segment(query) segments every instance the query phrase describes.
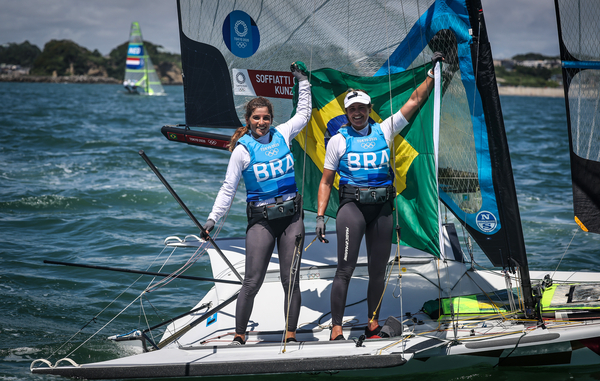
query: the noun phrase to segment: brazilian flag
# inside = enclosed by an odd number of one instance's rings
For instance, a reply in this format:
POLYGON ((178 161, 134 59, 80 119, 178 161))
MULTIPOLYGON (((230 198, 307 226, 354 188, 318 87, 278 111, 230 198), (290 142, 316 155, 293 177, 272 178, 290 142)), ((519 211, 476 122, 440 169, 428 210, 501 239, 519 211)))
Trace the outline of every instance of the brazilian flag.
MULTIPOLYGON (((351 75, 331 69, 321 69, 310 72, 313 108, 311 118, 307 126, 292 142, 292 151, 296 162, 295 166, 296 180, 299 191, 303 194, 304 209, 316 212, 318 187, 322 176, 327 142, 347 120, 344 111, 343 102, 348 88, 365 90, 371 97, 373 106, 371 116, 372 120, 379 123, 398 111, 407 101, 412 93, 427 77, 427 71, 431 68, 430 64, 390 76, 360 77, 351 75)), ((413 117, 399 135, 395 137, 392 149, 396 153, 393 160, 396 189, 397 193, 394 216, 401 229, 401 244, 412 247, 440 256, 439 241, 438 199, 433 138, 433 92, 419 111, 413 117)), ((326 215, 335 218, 339 204, 339 174, 336 178, 327 209, 326 215)), ((298 100, 294 97, 294 107, 298 100)), ((394 231, 394 243, 397 236, 394 231)))

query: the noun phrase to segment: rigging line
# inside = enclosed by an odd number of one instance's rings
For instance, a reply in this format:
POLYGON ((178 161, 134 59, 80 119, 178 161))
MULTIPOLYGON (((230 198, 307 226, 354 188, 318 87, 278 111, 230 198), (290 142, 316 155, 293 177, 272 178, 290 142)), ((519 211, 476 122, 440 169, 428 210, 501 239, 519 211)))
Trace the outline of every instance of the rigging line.
POLYGON ((384 296, 391 277, 392 271, 393 273, 394 263, 396 261, 392 261, 392 264, 388 272, 387 278, 385 282, 383 291, 381 295, 378 303, 376 307, 373 312, 373 316, 369 319, 369 323, 375 320, 376 311, 378 311, 382 303, 383 298, 384 296))
MULTIPOLYGON (((183 273, 189 269, 194 264, 200 259, 207 249, 203 247, 205 244, 199 246, 194 253, 183 266, 176 270, 172 272, 166 277, 160 280, 160 281, 153 285, 152 284, 156 278, 152 279, 146 289, 147 292, 152 292, 163 287, 167 285, 172 281, 178 278, 183 278, 183 273), (200 250, 202 250, 201 255, 196 255, 200 250)), ((166 263, 175 251, 176 248, 174 248, 172 253, 166 261, 161 269, 166 265, 166 263)))
POLYGON ((522 338, 526 336, 529 332, 525 331, 519 338, 515 346, 510 353, 506 356, 502 358, 503 357, 499 357, 498 361, 499 362, 492 367, 495 368, 498 366, 510 356, 512 355, 512 354, 517 348, 522 338))
MULTIPOLYGON (((296 275, 298 271, 298 267, 300 262, 301 250, 303 238, 301 234, 296 235, 296 242, 294 248, 294 252, 292 260, 290 267, 287 298, 287 303, 285 325, 283 332, 283 336, 282 340, 283 350, 280 349, 281 353, 285 353, 287 344, 287 335, 289 324, 289 314, 291 303, 293 290, 295 286, 296 282, 296 275)), ((280 264, 281 267, 281 261, 280 264)))
POLYGON ((520 307, 523 312, 525 308, 524 301, 524 297, 523 290, 521 286, 522 285, 520 277, 520 272, 519 274, 519 282, 517 288, 517 289, 519 300, 520 307))
POLYGON ((575 231, 571 239, 571 240, 563 253, 555 270, 551 278, 554 278, 554 276, 558 270, 559 267, 566 254, 569 249, 569 248, 572 243, 575 236, 579 230, 580 229, 575 229, 575 231))
MULTIPOLYGON (((512 291, 512 284, 510 274, 507 272, 505 272, 505 284, 507 292, 507 295, 509 303, 510 308, 511 312, 516 310, 516 306, 514 300, 514 295, 512 291)), ((494 304, 491 305, 495 306, 494 304)))
MULTIPOLYGON (((180 319, 184 317, 189 316, 201 310, 206 309, 208 310, 212 305, 212 301, 201 305, 197 306, 186 312, 182 314, 172 317, 144 330, 142 333, 150 332, 154 330, 164 326, 169 325, 180 319)), ((175 333, 171 331, 168 326, 167 326, 163 335, 175 333)))
POLYGON ((519 266, 518 268, 517 266, 515 277, 516 277, 517 286, 517 290, 519 299, 519 306, 522 307, 522 310, 525 311, 524 308, 525 307, 524 302, 524 296, 522 284, 523 285, 519 266))
MULTIPOLYGON (((460 301, 458 304, 458 308, 456 312, 454 309, 454 304, 452 296, 452 287, 448 287, 446 292, 449 302, 450 300, 451 316, 453 325, 454 341, 455 343, 458 339, 458 330, 460 311, 460 301)), ((441 259, 437 261, 438 265, 441 261, 445 268, 445 280, 444 282, 447 286, 450 282, 451 284, 450 279, 449 268, 448 264, 446 260, 441 260, 441 259)), ((439 276, 439 270, 438 273, 439 276)))
MULTIPOLYGON (((493 301, 489 294, 478 284, 476 280, 472 278, 468 272, 466 272, 467 277, 472 281, 474 285, 478 287, 483 295, 488 299, 491 305, 494 305, 493 301)), ((501 315, 506 321, 506 319, 504 315, 506 314, 504 313, 498 309, 497 310, 498 314, 501 315)), ((493 293, 499 300, 503 299, 497 294, 495 290, 494 289, 493 293)))
MULTIPOLYGON (((303 213, 304 198, 305 192, 306 163, 307 157, 307 150, 308 130, 308 126, 312 117, 312 109, 311 111, 311 116, 309 116, 309 120, 307 122, 307 126, 304 127, 304 151, 303 158, 302 181, 302 188, 301 213, 303 213)), ((313 55, 313 48, 315 39, 315 22, 314 17, 311 17, 312 28, 311 29, 311 40, 313 44, 311 44, 309 64, 308 72, 308 76, 309 86, 311 86, 312 73, 313 55)), ((317 235, 313 240, 304 250, 305 252, 308 248, 317 239, 317 235)), ((315 0, 313 0, 313 16, 316 11, 315 0)), ((311 91, 311 99, 312 97, 312 89, 311 91)), ((302 252, 300 248, 300 256, 302 252)), ((328 217, 327 221, 330 219, 328 217)), ((312 106, 312 100, 311 103, 312 106)))
POLYGON ((438 283, 437 287, 438 289, 438 306, 440 313, 440 317, 443 313, 442 306, 442 289, 440 272, 440 268, 439 263, 440 259, 436 258, 434 261, 435 265, 438 283))
MULTIPOLYGON (((174 274, 179 270, 175 270, 177 271, 171 273, 170 275, 165 278, 161 279, 153 288, 152 285, 156 277, 152 278, 149 283, 147 287, 146 285, 146 291, 147 289, 150 293, 150 290, 157 288, 157 286, 161 285, 166 279, 169 279, 173 277, 173 273, 174 274)), ((174 253, 176 249, 177 248, 173 248, 170 255, 166 258, 159 270, 160 273, 165 266, 174 253)))
MULTIPOLYGON (((397 249, 398 271, 398 279, 399 295, 400 311, 401 317, 404 317, 403 303, 402 272, 400 258, 400 237, 398 237, 397 249)), ((405 346, 401 346, 401 352, 404 356, 404 352, 405 346)), ((401 324, 401 332, 403 329, 404 324, 402 321, 401 324)))
POLYGON ((111 319, 104 325, 88 338, 73 350, 67 355, 64 357, 69 357, 85 344, 99 333, 111 323, 126 310, 142 296, 143 295, 139 295, 125 307, 116 315, 111 319))
MULTIPOLYGON (((143 316, 147 327, 150 327, 147 316, 144 306, 143 301, 144 301, 143 298, 144 297, 140 298, 140 307, 142 315, 143 316)), ((154 310, 157 315, 158 315, 158 311, 157 310, 152 304, 148 298, 146 298, 147 301, 154 310)), ((150 334, 153 342, 157 341, 155 339, 152 331, 149 332, 150 334)))
MULTIPOLYGON (((404 26, 404 35, 406 36, 408 33, 406 18, 406 14, 404 10, 404 1, 400 1, 403 16, 404 26)), ((422 106, 419 98, 417 98, 418 110, 416 114, 416 118, 422 119, 423 117, 421 113, 422 109, 422 106)), ((420 24, 419 30, 420 40, 424 39, 423 29, 420 24)), ((418 86, 416 82, 416 77, 414 76, 412 78, 413 82, 413 86, 416 90, 418 86)), ((417 14, 421 15, 420 10, 419 3, 417 0, 417 14)), ((411 44, 409 39, 408 44, 409 51, 412 51, 413 47, 412 48, 411 44)), ((421 131, 422 135, 425 131, 421 131)), ((436 175, 436 182, 437 180, 437 173, 436 175)), ((419 53, 423 55, 423 52, 419 53)), ((411 63, 411 67, 414 62, 411 63)), ((426 78, 425 80, 427 80, 427 76, 426 78)))
MULTIPOLYGON (((396 179, 396 150, 395 137, 396 137, 393 133, 395 130, 394 119, 393 98, 392 94, 391 73, 391 66, 390 59, 391 55, 389 52, 389 30, 390 28, 387 9, 385 12, 386 36, 386 43, 388 46, 388 57, 387 61, 388 73, 388 88, 390 103, 390 111, 392 131, 392 135, 390 137, 392 144, 392 151, 390 155, 394 158, 392 160, 394 177, 393 181, 395 185, 396 179)), ((399 252, 400 240, 399 227, 396 231, 396 235, 398 248, 397 252, 398 262, 400 259, 399 252)), ((396 224, 398 228, 399 214, 398 208, 394 208, 395 213, 396 217, 396 224)), ((394 194, 394 205, 395 201, 396 194, 394 194)), ((387 8, 387 2, 385 6, 387 8)))
MULTIPOLYGON (((98 313, 86 323, 80 329, 64 342, 61 346, 51 353, 48 357, 49 358, 53 356, 80 333, 91 323, 96 321, 96 317, 97 318, 118 299, 124 294, 138 281, 143 277, 140 276, 129 286, 124 290, 114 299, 98 313)), ((74 352, 74 351, 70 353, 72 354, 74 352)))
MULTIPOLYGON (((100 315, 114 303, 124 294, 135 284, 144 277, 141 275, 134 281, 124 290, 116 297, 109 303, 99 312, 86 323, 76 332, 62 344, 59 348, 52 352, 49 356, 50 357, 54 355, 67 344, 72 340, 80 333, 91 323, 95 321, 100 315)), ((166 245, 153 261, 154 262, 157 258, 161 256, 166 249, 166 245)))
MULTIPOLYGON (((302 181, 302 194, 301 209, 303 209, 305 190, 306 165, 307 153, 308 128, 308 124, 310 124, 311 117, 309 116, 307 123, 304 127, 304 149, 303 158, 302 181)), ((312 27, 310 28, 311 32, 311 43, 308 74, 309 87, 312 77, 313 46, 314 46, 315 39, 314 30, 315 32, 314 21, 314 17, 311 17, 311 21, 312 27)), ((315 1, 313 0, 313 15, 315 11, 315 1)), ((311 92, 311 99, 312 97, 312 90, 311 92)), ((299 82, 298 84, 298 90, 299 88, 299 82)), ((312 109, 311 114, 312 116, 312 109)))
MULTIPOLYGON (((139 150, 139 154, 171 194, 194 223, 201 231, 205 230, 203 227, 179 197, 173 189, 162 175, 146 155, 143 150, 139 150)), ((239 273, 220 249, 214 241, 211 236, 208 236, 208 240, 230 269, 233 274, 241 281, 242 283, 243 279, 239 273)))
MULTIPOLYGON (((175 319, 168 320, 170 321, 165 322, 165 320, 161 315, 159 310, 151 303, 150 299, 146 295, 146 301, 150 304, 156 315, 163 321, 158 325, 154 325, 156 326, 151 327, 147 319, 147 315, 143 306, 143 301, 144 297, 140 298, 141 307, 144 313, 144 317, 146 321, 147 328, 142 331, 141 330, 142 334, 149 333, 152 339, 152 344, 159 342, 154 338, 154 332, 153 328, 160 326, 161 324, 165 324, 170 322, 172 323, 175 319)), ((164 333, 167 334, 168 326, 164 333)), ((175 341, 177 342, 177 338, 175 341)))

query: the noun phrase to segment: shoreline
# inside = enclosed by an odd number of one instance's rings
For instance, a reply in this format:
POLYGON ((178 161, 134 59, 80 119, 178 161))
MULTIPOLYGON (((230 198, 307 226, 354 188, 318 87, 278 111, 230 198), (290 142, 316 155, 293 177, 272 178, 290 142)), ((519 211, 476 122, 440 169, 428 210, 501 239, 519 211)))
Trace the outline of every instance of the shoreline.
MULTIPOLYGON (((100 84, 123 84, 120 80, 110 77, 81 75, 67 76, 59 76, 55 77, 47 76, 17 75, 3 74, 0 77, 0 82, 19 82, 42 83, 77 83, 100 84)), ((498 86, 499 95, 504 96, 523 96, 546 97, 555 97, 564 98, 564 90, 561 88, 545 88, 506 86, 498 86)), ((162 84, 164 85, 182 85, 182 83, 162 84)))
POLYGON ((562 87, 552 88, 546 88, 507 86, 498 86, 499 95, 504 96, 526 96, 543 97, 564 98, 564 90, 562 87))
MULTIPOLYGON (((111 77, 82 75, 64 76, 55 76, 57 77, 47 76, 21 75, 6 74, 0 74, 0 82, 10 82, 33 83, 68 83, 91 84, 117 84, 122 85, 122 81, 111 77)), ((162 83, 163 86, 174 85, 183 85, 183 83, 172 82, 174 83, 162 83)))
POLYGON ((0 77, 0 82, 16 82, 39 83, 79 83, 102 84, 121 84, 123 82, 111 77, 81 75, 65 76, 41 76, 25 75, 3 74, 0 77))

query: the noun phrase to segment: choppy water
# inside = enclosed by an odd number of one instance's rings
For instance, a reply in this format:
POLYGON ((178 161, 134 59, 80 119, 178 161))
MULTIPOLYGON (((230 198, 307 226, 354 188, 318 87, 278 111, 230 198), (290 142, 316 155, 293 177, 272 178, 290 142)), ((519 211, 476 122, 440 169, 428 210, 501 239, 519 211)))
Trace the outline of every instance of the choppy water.
MULTIPOLYGON (((195 234, 197 229, 137 153, 142 148, 198 219, 204 223, 225 172, 229 154, 167 141, 160 132, 161 125, 183 123, 183 88, 167 87, 167 97, 128 96, 116 85, 0 83, 0 338, 0 379, 9 380, 57 379, 30 375, 28 366, 34 358, 66 355, 74 346, 60 346, 84 326, 82 333, 73 342, 78 344, 106 323, 143 289, 149 279, 138 281, 116 304, 108 304, 137 279, 136 275, 44 264, 43 260, 85 263, 107 266, 146 269, 159 253, 166 236, 195 234)), ((564 101, 552 98, 504 97, 502 101, 530 264, 532 269, 554 269, 566 251, 560 270, 599 270, 600 237, 583 234, 573 222, 564 101)), ((547 380, 600 379, 600 366, 590 369, 544 372, 521 369, 475 369, 414 377, 420 380, 522 380, 542 377, 547 380)), ((211 285, 188 280, 177 280, 150 295, 151 304, 164 318, 186 312, 211 285)), ((92 339, 73 357, 79 361, 108 359, 115 355, 115 348, 103 339, 107 335, 126 332, 139 324, 137 306, 112 323, 109 330, 92 339)), ((245 233, 244 197, 238 197, 220 236, 239 236, 245 233)), ((208 263, 202 259, 187 275, 211 276, 208 263)), ((307 231, 314 230, 313 216, 307 216, 307 231)), ((186 258, 175 258, 173 267, 186 258)), ((312 379, 307 374, 298 379, 312 379)))

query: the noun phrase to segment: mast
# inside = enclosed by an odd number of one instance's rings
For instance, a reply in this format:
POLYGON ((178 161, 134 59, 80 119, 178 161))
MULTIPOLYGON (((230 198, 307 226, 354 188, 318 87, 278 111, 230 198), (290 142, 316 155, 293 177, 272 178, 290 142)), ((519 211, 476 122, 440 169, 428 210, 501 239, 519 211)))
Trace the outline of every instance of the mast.
POLYGON ((146 94, 150 94, 150 86, 148 72, 148 68, 149 64, 148 59, 149 56, 144 46, 144 68, 145 88, 145 92, 146 94))
POLYGON ((476 70, 476 82, 477 88, 480 92, 490 144, 490 154, 494 184, 500 217, 503 222, 504 237, 505 245, 497 248, 499 256, 503 261, 502 266, 506 269, 514 271, 516 266, 519 270, 523 292, 525 311, 526 316, 533 315, 535 303, 533 297, 526 252, 512 168, 496 80, 490 43, 488 39, 481 1, 477 0, 467 0, 467 5, 474 41, 471 47, 473 66, 476 70))

